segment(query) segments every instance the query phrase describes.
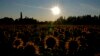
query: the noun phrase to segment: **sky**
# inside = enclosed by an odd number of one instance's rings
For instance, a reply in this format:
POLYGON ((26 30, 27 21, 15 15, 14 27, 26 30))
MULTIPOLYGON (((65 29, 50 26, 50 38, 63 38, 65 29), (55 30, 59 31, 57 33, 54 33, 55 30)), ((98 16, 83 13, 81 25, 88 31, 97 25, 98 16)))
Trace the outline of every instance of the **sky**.
POLYGON ((23 14, 23 17, 28 16, 26 17, 31 17, 32 19, 32 17, 40 21, 47 21, 51 20, 49 21, 55 20, 61 16, 65 16, 66 18, 70 16, 80 16, 89 14, 90 15, 94 15, 92 16, 97 15, 99 15, 100 13, 100 0, 0 0, 0 18, 6 17, 10 17, 16 19, 18 19, 20 16, 20 12, 24 13, 23 14), (58 6, 60 8, 61 12, 59 15, 53 15, 50 10, 53 6, 54 8, 54 6, 58 6))

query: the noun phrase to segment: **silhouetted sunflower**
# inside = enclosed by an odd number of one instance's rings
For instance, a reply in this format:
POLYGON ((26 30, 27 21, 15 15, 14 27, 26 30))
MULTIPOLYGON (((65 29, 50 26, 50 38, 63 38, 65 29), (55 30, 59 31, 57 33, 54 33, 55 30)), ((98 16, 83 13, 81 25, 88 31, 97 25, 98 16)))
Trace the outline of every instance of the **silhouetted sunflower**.
POLYGON ((13 43, 13 47, 19 49, 19 48, 23 48, 23 44, 24 44, 23 40, 20 38, 18 38, 16 37, 13 43))
POLYGON ((24 46, 24 51, 26 54, 27 55, 39 55, 39 47, 31 41, 29 41, 28 43, 27 41, 25 48, 24 46))
POLYGON ((59 40, 55 37, 51 35, 47 36, 46 36, 44 40, 44 48, 52 48, 53 49, 57 47, 58 45, 59 47, 59 40))
POLYGON ((65 49, 71 49, 69 48, 73 49, 81 47, 80 46, 80 42, 76 39, 71 38, 67 41, 66 41, 65 45, 65 49))

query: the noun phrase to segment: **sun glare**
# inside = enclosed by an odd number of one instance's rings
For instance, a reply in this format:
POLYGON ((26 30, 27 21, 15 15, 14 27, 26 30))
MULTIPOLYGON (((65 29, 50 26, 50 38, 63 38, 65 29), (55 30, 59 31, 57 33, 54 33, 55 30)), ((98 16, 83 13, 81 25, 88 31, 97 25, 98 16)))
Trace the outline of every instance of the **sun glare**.
POLYGON ((58 6, 54 6, 56 7, 51 8, 51 12, 54 14, 52 15, 56 15, 60 14, 60 8, 58 6))

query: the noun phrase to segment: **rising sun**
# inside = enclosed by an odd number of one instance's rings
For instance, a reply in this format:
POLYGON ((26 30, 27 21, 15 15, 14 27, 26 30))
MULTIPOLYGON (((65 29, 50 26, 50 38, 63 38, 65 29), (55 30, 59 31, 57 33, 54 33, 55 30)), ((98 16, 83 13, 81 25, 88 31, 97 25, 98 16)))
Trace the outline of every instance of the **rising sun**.
POLYGON ((51 8, 51 13, 52 11, 53 15, 59 15, 60 13, 60 8, 58 6, 54 6, 56 7, 51 8))

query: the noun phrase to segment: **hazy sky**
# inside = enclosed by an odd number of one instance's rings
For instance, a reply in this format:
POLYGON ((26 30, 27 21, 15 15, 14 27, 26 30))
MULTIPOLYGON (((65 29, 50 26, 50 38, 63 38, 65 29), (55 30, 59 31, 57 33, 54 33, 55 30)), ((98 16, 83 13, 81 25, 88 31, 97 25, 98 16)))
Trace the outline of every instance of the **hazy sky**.
POLYGON ((27 16, 30 17, 36 18, 36 19, 41 21, 48 20, 53 20, 59 17, 60 16, 66 16, 64 17, 73 16, 79 16, 87 14, 95 15, 99 15, 100 13, 100 0, 0 0, 0 18, 7 17, 11 17, 15 19, 19 18, 20 17, 20 13, 22 10, 23 14, 23 17, 27 16), (59 6, 61 10, 61 14, 57 15, 56 16, 52 14, 50 10, 52 7, 59 5, 57 6, 59 6))

